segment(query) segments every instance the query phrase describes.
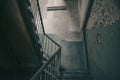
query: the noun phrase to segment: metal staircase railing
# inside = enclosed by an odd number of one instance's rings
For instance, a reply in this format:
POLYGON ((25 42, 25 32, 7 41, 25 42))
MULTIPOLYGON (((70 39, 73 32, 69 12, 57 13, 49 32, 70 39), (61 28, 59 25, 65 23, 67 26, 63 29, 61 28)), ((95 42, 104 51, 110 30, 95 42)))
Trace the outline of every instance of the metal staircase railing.
POLYGON ((31 79, 32 80, 58 80, 59 76, 59 72, 60 62, 60 58, 61 54, 60 56, 61 52, 61 49, 57 50, 47 61, 36 73, 35 73, 31 79))
POLYGON ((26 2, 29 6, 28 5, 28 10, 32 17, 32 23, 36 26, 35 30, 36 28, 36 35, 40 36, 38 37, 39 39, 38 43, 41 44, 42 48, 42 50, 39 50, 43 52, 42 56, 43 56, 44 59, 41 60, 43 60, 43 64, 33 76, 30 80, 58 80, 59 75, 59 71, 61 62, 61 46, 48 36, 45 32, 43 23, 42 18, 41 12, 40 9, 39 0, 25 0, 26 2))

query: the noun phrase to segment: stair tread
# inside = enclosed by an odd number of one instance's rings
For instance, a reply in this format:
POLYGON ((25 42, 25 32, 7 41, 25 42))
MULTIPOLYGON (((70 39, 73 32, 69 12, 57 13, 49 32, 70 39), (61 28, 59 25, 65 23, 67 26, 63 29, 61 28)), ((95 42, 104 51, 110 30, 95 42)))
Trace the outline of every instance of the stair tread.
POLYGON ((66 79, 69 80, 67 79, 72 80, 81 80, 82 79, 87 80, 91 78, 91 76, 87 73, 89 72, 64 72, 64 70, 61 74, 60 79, 64 79, 62 80, 66 79))

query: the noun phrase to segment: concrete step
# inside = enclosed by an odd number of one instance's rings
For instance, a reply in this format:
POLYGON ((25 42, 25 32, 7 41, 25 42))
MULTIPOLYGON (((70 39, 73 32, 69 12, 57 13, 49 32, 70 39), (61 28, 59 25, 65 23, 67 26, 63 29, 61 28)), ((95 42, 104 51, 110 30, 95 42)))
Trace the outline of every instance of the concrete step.
POLYGON ((62 80, 90 80, 88 79, 59 79, 62 80))
POLYGON ((87 73, 75 72, 63 72, 60 77, 60 80, 92 80, 92 77, 87 73))

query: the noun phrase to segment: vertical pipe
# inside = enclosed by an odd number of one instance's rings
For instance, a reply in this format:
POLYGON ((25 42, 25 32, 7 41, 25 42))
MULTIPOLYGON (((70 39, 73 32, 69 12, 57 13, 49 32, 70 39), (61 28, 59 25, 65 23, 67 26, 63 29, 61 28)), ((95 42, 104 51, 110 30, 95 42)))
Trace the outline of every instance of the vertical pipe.
POLYGON ((86 33, 86 29, 88 21, 92 7, 92 6, 94 2, 94 0, 89 0, 89 2, 87 8, 85 17, 83 25, 83 34, 84 44, 86 57, 86 61, 87 65, 86 63, 87 66, 88 74, 90 74, 90 70, 88 57, 88 53, 87 46, 86 33))

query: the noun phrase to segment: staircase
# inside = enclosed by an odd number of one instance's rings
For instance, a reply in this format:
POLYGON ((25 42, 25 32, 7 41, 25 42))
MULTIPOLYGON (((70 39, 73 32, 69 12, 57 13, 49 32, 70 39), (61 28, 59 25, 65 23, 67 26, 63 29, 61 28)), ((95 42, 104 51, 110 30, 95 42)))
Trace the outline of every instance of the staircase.
MULTIPOLYGON (((38 44, 40 44, 41 48, 40 52, 42 52, 42 61, 43 65, 37 70, 30 80, 91 80, 91 78, 88 73, 87 70, 88 69, 82 69, 86 66, 85 61, 82 57, 82 56, 85 56, 81 54, 83 49, 82 50, 83 46, 76 45, 79 43, 82 45, 81 42, 76 43, 74 42, 69 41, 69 35, 68 38, 65 40, 68 40, 68 43, 67 41, 61 42, 58 40, 64 41, 60 39, 55 40, 55 37, 53 37, 45 33, 44 27, 43 23, 40 9, 39 0, 25 0, 27 5, 28 11, 30 15, 32 23, 34 24, 35 32, 37 36, 36 38, 38 38, 38 44), (67 49, 71 46, 75 48, 73 48, 67 49), (63 49, 61 49, 61 46, 63 46, 63 49), (80 49, 82 51, 76 51, 80 49), (80 63, 82 65, 79 65, 79 61, 80 63), (72 50, 73 52, 71 55, 72 50), (66 54, 67 56, 64 55, 66 54), (62 61, 65 60, 67 61, 62 61), (62 55, 61 53, 62 51, 62 55), (75 47, 76 46, 78 47, 75 47), (84 71, 81 71, 82 70, 84 71)), ((74 34, 76 34, 75 32, 74 34)))

